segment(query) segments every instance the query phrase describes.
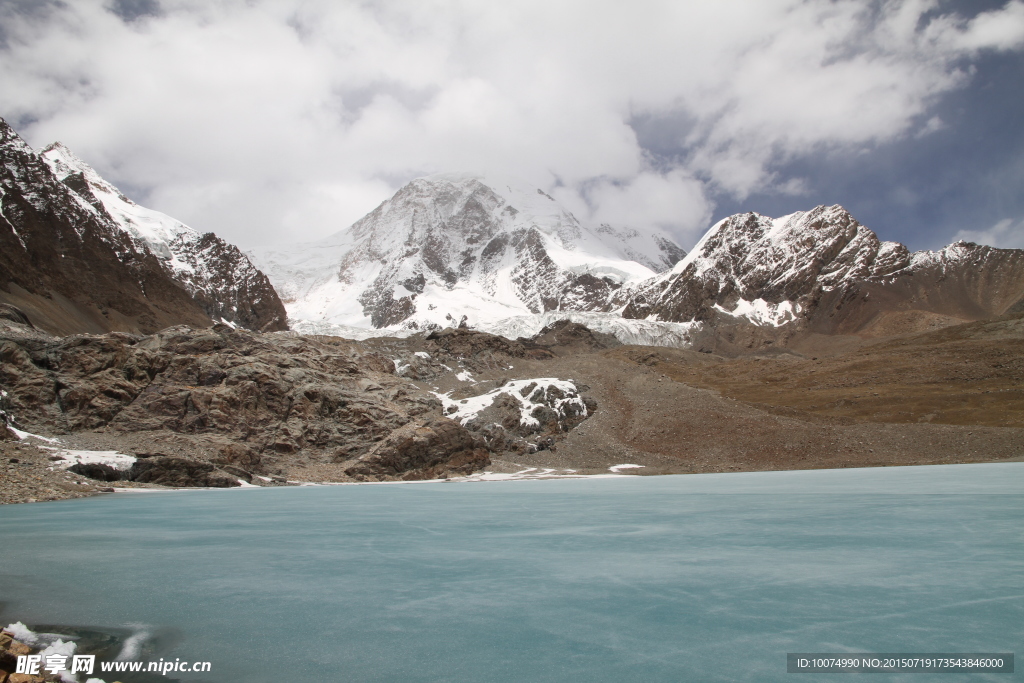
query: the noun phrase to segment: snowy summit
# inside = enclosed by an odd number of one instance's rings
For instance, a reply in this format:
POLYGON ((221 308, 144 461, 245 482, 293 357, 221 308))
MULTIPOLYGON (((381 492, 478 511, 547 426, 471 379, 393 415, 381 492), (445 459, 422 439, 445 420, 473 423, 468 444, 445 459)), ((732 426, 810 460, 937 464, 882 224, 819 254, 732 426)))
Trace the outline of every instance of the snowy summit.
POLYGON ((279 291, 294 329, 311 332, 339 327, 425 329, 463 324, 476 327, 512 317, 558 310, 578 311, 599 309, 622 286, 643 281, 671 268, 685 253, 665 232, 616 229, 606 225, 591 230, 541 190, 500 179, 470 174, 438 174, 412 181, 358 222, 326 239, 289 248, 256 250, 252 255, 279 291))

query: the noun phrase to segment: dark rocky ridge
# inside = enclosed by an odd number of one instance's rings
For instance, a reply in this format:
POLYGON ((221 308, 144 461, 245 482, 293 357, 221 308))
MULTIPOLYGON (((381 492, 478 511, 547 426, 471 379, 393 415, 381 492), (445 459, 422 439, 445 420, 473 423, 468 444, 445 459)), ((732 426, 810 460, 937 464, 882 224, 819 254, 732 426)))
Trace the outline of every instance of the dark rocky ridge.
POLYGON ((47 165, 0 118, 0 203, 0 302, 12 304, 23 310, 35 325, 56 333, 84 331, 130 330, 153 331, 172 324, 210 325, 209 317, 181 286, 169 279, 155 256, 136 247, 131 240, 94 211, 87 210, 76 200, 73 191, 55 178, 47 165))
POLYGON ((266 276, 254 267, 245 255, 235 246, 208 232, 193 240, 178 238, 170 246, 182 259, 192 263, 196 273, 177 276, 206 313, 214 320, 225 320, 247 329, 268 332, 287 330, 287 315, 283 305, 266 276))
POLYGON ((30 430, 52 435, 99 429, 117 433, 171 433, 189 435, 196 447, 210 458, 254 472, 274 471, 276 458, 301 451, 308 457, 348 458, 363 454, 377 441, 438 405, 437 400, 424 392, 412 391, 393 373, 393 362, 347 343, 332 344, 291 337, 268 337, 222 325, 204 331, 179 326, 148 337, 115 332, 103 336, 79 335, 55 339, 3 339, 0 343, 0 386, 7 388, 9 412, 30 430))
MULTIPOLYGON (((262 335, 220 324, 206 330, 177 326, 149 336, 118 333, 57 338, 17 330, 28 326, 8 322, 0 330, 0 387, 4 388, 3 414, 17 419, 18 427, 34 433, 58 435, 136 454, 141 460, 121 479, 170 485, 224 485, 257 475, 277 476, 297 467, 336 466, 332 478, 366 480, 434 478, 466 474, 488 465, 492 451, 522 444, 493 443, 442 416, 438 398, 395 373, 395 362, 366 345, 335 338, 314 339, 278 334, 262 335)), ((442 363, 467 362, 474 368, 494 365, 526 352, 519 343, 460 329, 453 334, 426 342, 442 363)), ((112 474, 90 466, 79 474, 106 480, 112 474)))
POLYGON ((267 277, 255 267, 239 249, 211 233, 201 234, 171 218, 138 206, 60 143, 53 143, 40 154, 58 178, 98 212, 130 235, 138 248, 151 251, 157 256, 169 277, 183 286, 214 321, 223 320, 249 329, 265 331, 287 330, 285 310, 267 277), (151 231, 142 233, 139 221, 154 221, 169 233, 166 240, 158 239, 151 231), (186 267, 174 267, 175 260, 186 267))
POLYGON ((119 228, 81 174, 70 174, 61 182, 44 158, 33 150, 0 118, 0 302, 17 306, 34 325, 55 334, 96 333, 115 331, 150 333, 174 324, 207 326, 218 317, 246 327, 269 330, 286 329, 284 309, 268 280, 237 249, 209 233, 182 247, 183 260, 190 260, 196 273, 190 278, 176 279, 164 261, 141 242, 119 228))

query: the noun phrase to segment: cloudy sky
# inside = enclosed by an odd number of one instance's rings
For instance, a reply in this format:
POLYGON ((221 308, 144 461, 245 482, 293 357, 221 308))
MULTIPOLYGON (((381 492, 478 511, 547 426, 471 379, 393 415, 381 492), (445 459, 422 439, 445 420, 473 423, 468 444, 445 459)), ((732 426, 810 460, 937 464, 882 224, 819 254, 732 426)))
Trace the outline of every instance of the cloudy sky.
POLYGON ((670 0, 416 0, 365 2, 330 0, 0 0, 0 114, 37 149, 59 139, 135 200, 246 247, 319 238, 350 225, 412 178, 438 171, 490 171, 516 176, 553 194, 585 222, 666 227, 688 248, 715 219, 743 210, 779 215, 819 204, 842 204, 883 238, 901 240, 913 248, 933 248, 958 238, 1024 248, 1024 0, 717 0, 713 2, 670 0))

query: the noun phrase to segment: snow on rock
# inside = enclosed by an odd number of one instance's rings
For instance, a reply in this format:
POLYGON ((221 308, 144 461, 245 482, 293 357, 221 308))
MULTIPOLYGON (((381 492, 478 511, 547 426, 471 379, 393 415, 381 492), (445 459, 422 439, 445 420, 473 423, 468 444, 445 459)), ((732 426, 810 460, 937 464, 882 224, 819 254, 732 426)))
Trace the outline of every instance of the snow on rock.
POLYGON ((250 253, 282 294, 294 330, 321 323, 344 327, 418 330, 465 325, 476 327, 510 317, 556 310, 589 310, 605 306, 611 294, 624 285, 645 280, 670 267, 684 253, 666 234, 603 226, 591 231, 543 191, 503 179, 469 174, 440 174, 414 180, 354 225, 320 242, 257 250, 250 253))
POLYGON ((859 280, 882 277, 899 271, 910 263, 910 252, 901 244, 880 241, 874 233, 860 224, 841 206, 821 206, 774 219, 756 213, 738 214, 720 221, 707 232, 690 253, 666 273, 628 289, 619 295, 624 317, 681 322, 713 319, 715 309, 748 318, 757 324, 778 325, 795 318, 819 294, 859 280))
POLYGON ((3 630, 11 633, 14 639, 31 647, 41 649, 49 646, 64 639, 73 640, 73 637, 61 634, 31 631, 24 623, 19 621, 6 626, 3 630))
POLYGON ((12 431, 17 436, 19 440, 23 440, 31 438, 50 443, 60 443, 57 439, 39 435, 20 430, 8 424, 8 429, 12 431))
POLYGON ((239 249, 211 233, 201 233, 165 214, 136 204, 59 142, 47 147, 40 156, 59 180, 73 191, 73 195, 84 209, 109 219, 117 228, 131 237, 137 247, 155 255, 167 273, 190 293, 212 319, 257 330, 286 330, 284 309, 270 282, 239 249))
MULTIPOLYGON (((46 672, 46 664, 50 656, 57 655, 63 657, 63 661, 70 662, 70 658, 73 656, 77 649, 77 643, 70 640, 66 641, 62 639, 58 639, 44 648, 38 653, 42 659, 42 670, 46 672)), ((70 673, 70 668, 57 672, 62 683, 78 683, 78 677, 70 673)))
POLYGON ((634 469, 643 468, 643 465, 631 464, 618 464, 620 465, 615 465, 608 468, 610 472, 618 473, 622 470, 629 469, 634 469))
POLYGON ((727 310, 716 303, 715 309, 736 317, 742 317, 757 325, 778 326, 796 320, 800 310, 800 305, 790 301, 775 303, 768 302, 763 299, 757 299, 750 301, 739 299, 732 310, 727 310))
POLYGON ((451 392, 444 394, 433 392, 441 401, 444 414, 464 426, 484 426, 475 423, 500 420, 501 427, 509 431, 518 430, 528 432, 534 432, 552 424, 563 430, 588 415, 588 410, 573 381, 553 378, 537 378, 508 381, 502 386, 477 396, 459 399, 451 398, 451 392), (487 411, 498 404, 506 410, 499 413, 494 411, 489 415, 487 411), (511 407, 514 424, 508 424, 509 410, 511 407))
POLYGON ((74 189, 82 202, 95 210, 104 212, 112 218, 117 226, 144 244, 173 271, 193 272, 193 266, 173 252, 170 245, 182 239, 193 240, 199 238, 199 232, 162 213, 140 206, 124 195, 60 142, 47 146, 41 155, 58 179, 74 189))
POLYGON ((62 448, 42 447, 53 452, 55 457, 62 458, 53 462, 53 466, 64 470, 78 464, 104 464, 121 471, 128 471, 136 461, 135 457, 122 454, 116 451, 103 451, 71 450, 62 448))

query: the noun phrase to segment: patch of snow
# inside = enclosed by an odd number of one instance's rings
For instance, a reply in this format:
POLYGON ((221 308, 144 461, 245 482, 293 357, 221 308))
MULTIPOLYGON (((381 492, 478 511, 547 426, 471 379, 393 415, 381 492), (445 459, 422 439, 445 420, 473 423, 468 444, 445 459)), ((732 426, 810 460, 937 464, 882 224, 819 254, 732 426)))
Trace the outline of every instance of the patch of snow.
POLYGON ((479 472, 462 477, 454 477, 442 481, 463 483, 480 482, 493 482, 556 479, 585 479, 608 478, 618 478, 631 475, 625 475, 616 473, 608 474, 579 474, 576 470, 570 469, 557 470, 552 468, 540 470, 536 468, 527 468, 515 473, 498 473, 487 471, 479 472))
POLYGON ((8 428, 21 440, 24 440, 28 438, 34 438, 46 442, 55 444, 60 443, 58 439, 46 437, 20 430, 8 424, 8 428))
POLYGON ((742 299, 738 300, 734 309, 730 311, 717 304, 713 308, 733 316, 745 318, 754 324, 761 325, 779 326, 792 321, 796 319, 800 312, 800 305, 789 300, 778 303, 771 303, 759 298, 749 301, 742 299))
POLYGON ((618 465, 611 466, 607 469, 612 472, 618 473, 622 470, 627 469, 631 469, 642 468, 646 466, 634 464, 620 464, 618 465))
MULTIPOLYGON (((25 242, 21 235, 19 234, 12 221, 7 221, 9 226, 21 245, 23 249, 27 251, 27 247, 25 242)), ((5 195, 3 188, 0 188, 0 217, 6 218, 3 212, 3 198, 5 195)))
POLYGON ((362 327, 349 325, 337 324, 324 320, 305 320, 289 317, 288 322, 290 332, 280 332, 275 334, 286 334, 290 336, 310 335, 315 336, 334 336, 357 341, 361 341, 373 338, 386 337, 405 338, 415 334, 419 331, 413 329, 391 328, 374 328, 368 325, 362 327))
POLYGON ((8 625, 3 630, 11 633, 14 639, 38 649, 44 648, 63 639, 73 640, 74 638, 66 635, 42 632, 34 632, 20 621, 8 625))
POLYGON ((563 478, 584 478, 574 470, 559 470, 552 468, 539 469, 531 467, 512 473, 497 473, 486 471, 476 473, 462 477, 452 477, 449 481, 465 482, 484 481, 508 481, 563 478))
POLYGON ((414 353, 415 356, 425 359, 430 359, 431 357, 429 353, 421 351, 419 351, 414 353))
POLYGON ((456 374, 456 379, 463 382, 474 382, 472 375, 468 370, 464 370, 461 372, 456 374))
POLYGON ((151 631, 149 627, 141 624, 128 624, 136 630, 125 641, 119 653, 114 659, 116 661, 130 661, 138 659, 144 645, 151 636, 151 631))
POLYGON ((566 398, 556 399, 550 407, 563 417, 566 409, 570 404, 586 416, 587 410, 574 383, 570 380, 562 380, 555 378, 536 378, 510 381, 498 388, 477 396, 455 400, 450 397, 450 392, 446 394, 431 392, 442 402, 444 415, 464 425, 494 403, 498 396, 505 394, 510 396, 518 402, 520 407, 520 425, 531 427, 539 426, 539 421, 531 415, 535 409, 549 404, 543 402, 549 388, 554 388, 565 394, 566 398), (525 397, 522 393, 531 385, 536 385, 525 397))
POLYGON ((54 461, 53 466, 62 469, 66 469, 77 464, 103 464, 122 471, 130 469, 137 459, 135 457, 126 455, 113 451, 70 450, 61 448, 42 447, 53 452, 57 456, 64 459, 59 461, 54 461))

